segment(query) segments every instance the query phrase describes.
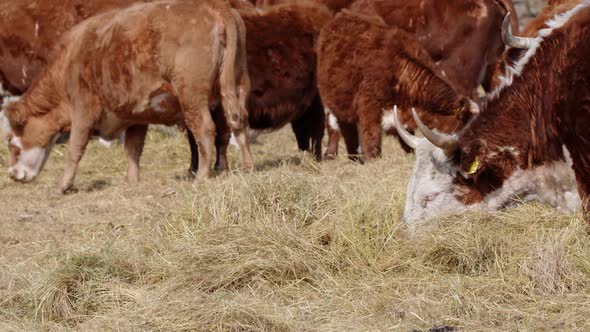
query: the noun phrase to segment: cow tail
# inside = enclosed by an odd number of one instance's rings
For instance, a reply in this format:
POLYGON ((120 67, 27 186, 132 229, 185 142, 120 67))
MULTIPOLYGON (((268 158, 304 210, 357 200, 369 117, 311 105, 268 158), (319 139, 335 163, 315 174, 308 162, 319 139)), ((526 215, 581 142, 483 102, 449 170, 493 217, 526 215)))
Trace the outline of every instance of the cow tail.
POLYGON ((245 98, 249 91, 249 83, 247 89, 242 88, 243 81, 248 79, 247 67, 245 65, 245 31, 241 34, 241 30, 245 30, 243 22, 238 13, 231 9, 231 15, 227 15, 225 20, 225 46, 223 52, 220 77, 219 81, 222 106, 228 123, 232 129, 241 129, 246 127, 248 123, 248 114, 245 108, 245 98))

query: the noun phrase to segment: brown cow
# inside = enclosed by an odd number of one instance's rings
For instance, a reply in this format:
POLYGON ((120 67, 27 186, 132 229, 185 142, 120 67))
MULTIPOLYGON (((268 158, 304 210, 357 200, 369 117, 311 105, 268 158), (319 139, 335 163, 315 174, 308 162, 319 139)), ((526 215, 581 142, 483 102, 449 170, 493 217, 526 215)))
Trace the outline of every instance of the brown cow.
MULTIPOLYGON (((382 121, 385 126, 393 127, 392 122, 384 118, 384 109, 389 109, 396 105, 402 108, 409 119, 409 109, 413 106, 421 107, 427 110, 437 112, 439 116, 431 116, 429 123, 439 123, 448 131, 456 130, 469 118, 472 105, 466 96, 460 96, 443 76, 437 72, 435 65, 413 36, 401 29, 385 25, 379 18, 374 16, 368 17, 344 10, 322 29, 318 46, 318 85, 324 105, 335 115, 345 140, 349 156, 355 156, 360 142, 364 156, 370 159, 379 156, 381 152, 381 133, 382 121)), ((414 129, 413 124, 409 123, 410 129, 414 129)))
POLYGON ((74 25, 93 15, 113 9, 126 7, 131 4, 142 0, 72 0, 67 1, 57 0, 25 0, 13 1, 1 0, 0 5, 0 95, 5 94, 20 95, 28 89, 31 83, 46 66, 51 51, 60 37, 74 25))
POLYGON ((271 6, 282 4, 299 4, 309 2, 328 7, 334 13, 346 8, 355 0, 257 0, 255 2, 257 7, 262 8, 267 8, 271 6))
MULTIPOLYGON (((350 6, 350 10, 367 15, 373 15, 381 17, 387 25, 401 28, 413 34, 420 44, 439 67, 458 93, 475 98, 477 97, 476 88, 483 83, 486 88, 490 85, 483 80, 493 76, 486 72, 493 70, 497 60, 504 50, 500 32, 502 20, 507 11, 506 6, 513 7, 510 0, 499 2, 492 0, 467 0, 463 1, 443 0, 357 0, 350 6)), ((328 125, 329 140, 326 157, 337 155, 339 133, 328 125)), ((513 21, 513 27, 517 32, 519 22, 513 21)), ((335 119, 328 120, 335 124, 335 119)))
POLYGON ((198 140, 200 159, 199 177, 208 177, 210 170, 210 159, 213 151, 216 126, 209 111, 221 101, 227 119, 238 139, 242 152, 242 162, 246 167, 252 164, 245 131, 247 125, 246 98, 249 91, 249 78, 244 54, 245 30, 242 19, 228 4, 220 0, 195 1, 163 1, 147 4, 137 4, 119 11, 113 11, 92 17, 71 29, 60 42, 50 63, 20 101, 8 104, 4 121, 5 135, 11 153, 9 174, 14 180, 26 182, 33 180, 43 167, 55 138, 60 132, 71 131, 66 169, 58 190, 63 193, 72 187, 76 169, 91 135, 112 138, 126 130, 125 148, 128 158, 128 179, 132 182, 139 181, 139 160, 148 123, 185 124, 198 140))
POLYGON ((587 213, 589 207, 590 179, 590 0, 585 0, 547 22, 547 28, 541 30, 529 41, 530 47, 504 80, 481 114, 460 133, 453 135, 441 134, 419 125, 426 139, 409 138, 409 143, 417 146, 414 173, 408 185, 408 194, 404 216, 407 221, 415 221, 438 214, 481 209, 498 209, 511 203, 515 197, 536 198, 549 195, 547 201, 556 207, 568 210, 579 206, 580 199, 571 199, 576 187, 568 190, 567 179, 551 169, 556 168, 563 170, 568 156, 571 155, 579 196, 587 213))
MULTIPOLYGON (((321 160, 321 143, 324 133, 324 112, 318 93, 316 83, 316 57, 315 46, 317 37, 322 26, 331 19, 332 15, 326 6, 309 3, 279 5, 268 8, 260 13, 240 10, 247 29, 247 50, 248 68, 251 80, 251 93, 248 99, 249 125, 254 130, 274 130, 291 123, 300 150, 313 152, 316 158, 321 160)), ((218 133, 216 144, 218 153, 216 168, 223 170, 227 168, 226 151, 229 140, 229 134, 218 133)), ((198 156, 194 140, 189 136, 193 157, 191 170, 195 171, 198 164, 198 156)), ((218 110, 216 115, 223 115, 218 110)), ((218 117, 223 121, 223 116, 218 117)))
MULTIPOLYGON (((507 20, 505 20, 503 26, 506 33, 503 35, 504 41, 508 47, 501 58, 497 62, 493 76, 490 92, 492 92, 495 88, 501 84, 501 79, 505 77, 505 71, 511 69, 525 53, 527 48, 529 47, 527 38, 522 39, 517 37, 512 36, 512 30, 507 24, 507 20)), ((538 31, 547 27, 545 22, 560 13, 565 12, 581 2, 581 0, 567 0, 563 1, 555 1, 548 3, 537 17, 528 22, 523 31, 518 34, 523 37, 534 37, 538 31)), ((511 11, 510 16, 515 16, 511 11)))

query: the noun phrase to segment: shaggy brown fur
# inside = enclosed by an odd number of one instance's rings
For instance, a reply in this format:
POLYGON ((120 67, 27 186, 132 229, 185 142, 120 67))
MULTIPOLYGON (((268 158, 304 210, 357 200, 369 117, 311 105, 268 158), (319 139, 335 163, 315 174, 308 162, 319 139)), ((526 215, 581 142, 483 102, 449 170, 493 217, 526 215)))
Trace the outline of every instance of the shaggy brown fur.
POLYGON ((46 158, 53 137, 60 132, 71 130, 68 163, 59 189, 62 193, 72 186, 76 169, 91 135, 95 134, 112 139, 125 129, 127 136, 125 144, 129 163, 128 178, 135 183, 139 178, 139 160, 147 125, 152 123, 171 124, 185 124, 198 140, 201 164, 198 177, 208 177, 216 127, 209 111, 221 102, 227 120, 236 134, 242 150, 242 160, 245 165, 252 165, 245 131, 247 127, 246 98, 250 88, 245 56, 245 29, 240 17, 227 2, 220 0, 206 0, 198 3, 190 1, 163 1, 150 4, 137 4, 125 9, 95 16, 72 28, 62 40, 51 63, 20 101, 8 105, 6 115, 10 123, 9 143, 16 157, 10 173, 15 180, 31 181, 43 167, 32 168, 19 156, 28 151, 43 150, 46 158))
MULTIPOLYGON (((528 23, 519 35, 523 37, 535 37, 538 31, 547 27, 544 23, 559 13, 565 12, 581 2, 581 0, 563 0, 559 1, 551 1, 546 5, 541 13, 539 13, 537 17, 528 22, 528 23)), ((493 76, 491 79, 491 90, 495 89, 500 83, 499 77, 505 74, 505 65, 511 65, 518 61, 527 50, 512 48, 508 48, 500 59, 498 59, 493 76)))
POLYGON ((257 0, 256 3, 257 7, 264 8, 280 4, 289 4, 287 3, 298 4, 303 3, 306 1, 321 5, 324 5, 334 12, 337 12, 348 7, 354 0, 257 0))
MULTIPOLYGON (((259 130, 277 129, 291 123, 300 150, 312 151, 317 159, 321 159, 321 143, 324 133, 324 112, 316 86, 316 57, 315 46, 317 37, 322 26, 332 18, 331 14, 325 6, 310 3, 277 5, 269 8, 262 13, 241 12, 247 31, 247 52, 248 66, 251 79, 251 93, 248 99, 249 123, 251 128, 259 130)), ((227 167, 225 153, 229 140, 229 132, 218 132, 217 142, 218 154, 217 168, 222 170, 227 167)), ((198 163, 194 152, 191 168, 194 172, 198 163)), ((196 153, 193 139, 189 137, 189 142, 196 153)))
MULTIPOLYGON (((350 6, 350 10, 367 15, 376 15, 382 18, 387 25, 399 27, 413 34, 431 57, 445 72, 449 80, 461 94, 475 96, 475 89, 482 83, 483 75, 488 65, 495 65, 496 59, 502 54, 504 47, 501 38, 501 26, 503 18, 506 13, 505 3, 511 4, 511 0, 505 0, 499 3, 493 0, 373 0, 357 0, 350 6)), ((518 31, 518 22, 514 21, 513 26, 514 31, 518 31)))
POLYGON ((31 83, 46 66, 52 49, 59 38, 74 25, 93 15, 113 9, 126 7, 141 0, 21 0, 17 1, 0 1, 0 84, 9 92, 14 95, 20 95, 28 89, 31 83))
MULTIPOLYGON (((350 6, 350 10, 361 14, 378 16, 388 25, 398 27, 412 33, 432 59, 439 67, 458 93, 477 99, 476 88, 483 83, 487 89, 492 76, 495 64, 504 49, 500 32, 503 16, 513 5, 511 0, 496 2, 492 0, 446 1, 434 0, 357 0, 350 6)), ((327 125, 329 138, 326 156, 330 157, 338 154, 339 132, 327 125)), ((518 32, 518 23, 514 14, 513 30, 518 32)))
POLYGON ((458 129, 466 119, 470 105, 467 98, 459 96, 448 82, 432 68, 436 66, 412 35, 398 28, 386 26, 378 17, 367 17, 344 10, 322 29, 318 46, 318 85, 324 105, 329 108, 336 117, 346 143, 349 156, 357 155, 359 140, 365 157, 370 159, 379 156, 381 152, 381 125, 383 109, 389 109, 396 105, 401 108, 403 121, 412 130, 416 127, 409 114, 411 107, 421 107, 431 112, 426 121, 446 131, 458 129), (444 119, 435 115, 445 115, 444 119))

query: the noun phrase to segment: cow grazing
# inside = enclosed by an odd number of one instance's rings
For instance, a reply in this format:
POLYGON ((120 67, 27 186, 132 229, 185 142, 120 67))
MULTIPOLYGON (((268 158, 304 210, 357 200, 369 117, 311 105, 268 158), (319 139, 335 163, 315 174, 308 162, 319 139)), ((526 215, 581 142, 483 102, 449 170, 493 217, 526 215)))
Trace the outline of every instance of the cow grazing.
MULTIPOLYGON (((453 85, 456 92, 473 98, 477 97, 477 87, 482 83, 488 88, 487 80, 493 76, 486 72, 493 70, 497 60, 504 50, 500 32, 502 20, 508 8, 513 7, 510 0, 499 2, 492 0, 470 0, 464 1, 444 0, 356 0, 349 8, 354 12, 381 17, 387 25, 401 28, 411 33, 453 85)), ((326 157, 337 155, 339 132, 328 124, 329 142, 326 157)), ((513 27, 517 32, 518 22, 514 19, 513 27)), ((334 118, 330 123, 335 123, 334 118)))
MULTIPOLYGON (((294 3, 270 7, 260 13, 249 11, 241 11, 247 30, 247 52, 248 68, 251 80, 251 93, 248 99, 249 125, 253 130, 273 130, 278 129, 290 123, 295 134, 299 149, 305 151, 312 151, 317 159, 321 159, 321 143, 324 133, 324 112, 316 86, 316 59, 315 44, 321 27, 333 17, 326 7, 309 3, 296 4, 294 3)), ((222 170, 227 169, 226 150, 230 137, 219 132, 217 139, 217 159, 216 168, 222 170)), ((198 156, 194 140, 189 136, 193 158, 191 170, 195 171, 198 164, 198 156)), ((219 110, 215 114, 223 114, 219 110)))
POLYGON ((4 125, 4 137, 10 149, 9 176, 17 181, 28 182, 37 176, 46 160, 56 137, 62 132, 71 131, 65 172, 58 189, 63 193, 72 187, 76 169, 90 137, 96 135, 108 139, 116 138, 122 131, 126 132, 125 148, 128 158, 128 179, 132 182, 139 181, 139 161, 148 124, 185 124, 198 140, 200 158, 199 177, 207 177, 210 172, 210 162, 217 128, 209 112, 221 101, 225 115, 239 142, 242 152, 242 162, 246 167, 252 163, 245 133, 247 126, 246 98, 249 91, 249 81, 244 53, 245 29, 240 17, 227 2, 219 0, 195 1, 162 1, 146 4, 137 4, 122 10, 97 15, 72 28, 60 41, 51 62, 19 102, 7 104, 4 125))
POLYGON ((405 111, 408 126, 413 130, 415 125, 410 121, 409 110, 414 105, 439 114, 430 113, 428 122, 432 124, 437 123, 448 131, 456 130, 469 118, 472 105, 467 97, 458 95, 445 78, 435 70, 436 66, 412 35, 399 28, 386 26, 378 17, 368 17, 344 10, 322 29, 318 46, 318 85, 322 100, 334 115, 343 134, 349 155, 356 155, 360 144, 365 157, 370 159, 380 156, 382 123, 387 127, 391 121, 384 120, 384 109, 391 109, 395 104, 405 111))
POLYGON ((584 211, 588 211, 588 197, 590 189, 590 90, 590 0, 586 0, 547 22, 547 28, 541 30, 529 42, 530 47, 502 82, 482 113, 458 134, 450 135, 442 134, 420 125, 426 139, 419 139, 404 135, 417 147, 414 173, 409 183, 404 217, 406 221, 411 222, 432 216, 466 210, 495 209, 511 204, 514 197, 542 199, 563 210, 572 210, 579 206, 580 199, 571 199, 576 190, 568 185, 568 176, 560 176, 570 154, 579 196, 583 202, 584 211), (561 171, 552 171, 556 167, 561 171), (548 186, 541 182, 548 181, 548 186))

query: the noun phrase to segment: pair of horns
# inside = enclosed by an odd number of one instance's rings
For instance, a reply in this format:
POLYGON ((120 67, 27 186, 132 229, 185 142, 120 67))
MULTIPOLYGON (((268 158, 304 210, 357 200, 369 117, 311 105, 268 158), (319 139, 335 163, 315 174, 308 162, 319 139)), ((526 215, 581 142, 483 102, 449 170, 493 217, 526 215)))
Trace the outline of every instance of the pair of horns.
POLYGON ((505 17, 503 21, 502 28, 502 39, 505 44, 511 47, 521 49, 527 49, 531 48, 534 38, 517 37, 512 34, 512 30, 510 22, 510 17, 512 13, 508 12, 505 17))
MULTIPOLYGON (((444 151, 449 153, 455 149, 458 142, 458 138, 456 134, 443 134, 429 128, 422 122, 415 109, 412 107, 412 115, 419 129, 427 140, 444 151)), ((419 142, 417 137, 409 133, 403 126, 400 120, 399 121, 397 106, 394 106, 394 119, 395 127, 399 135, 406 144, 413 149, 415 150, 419 142)))

